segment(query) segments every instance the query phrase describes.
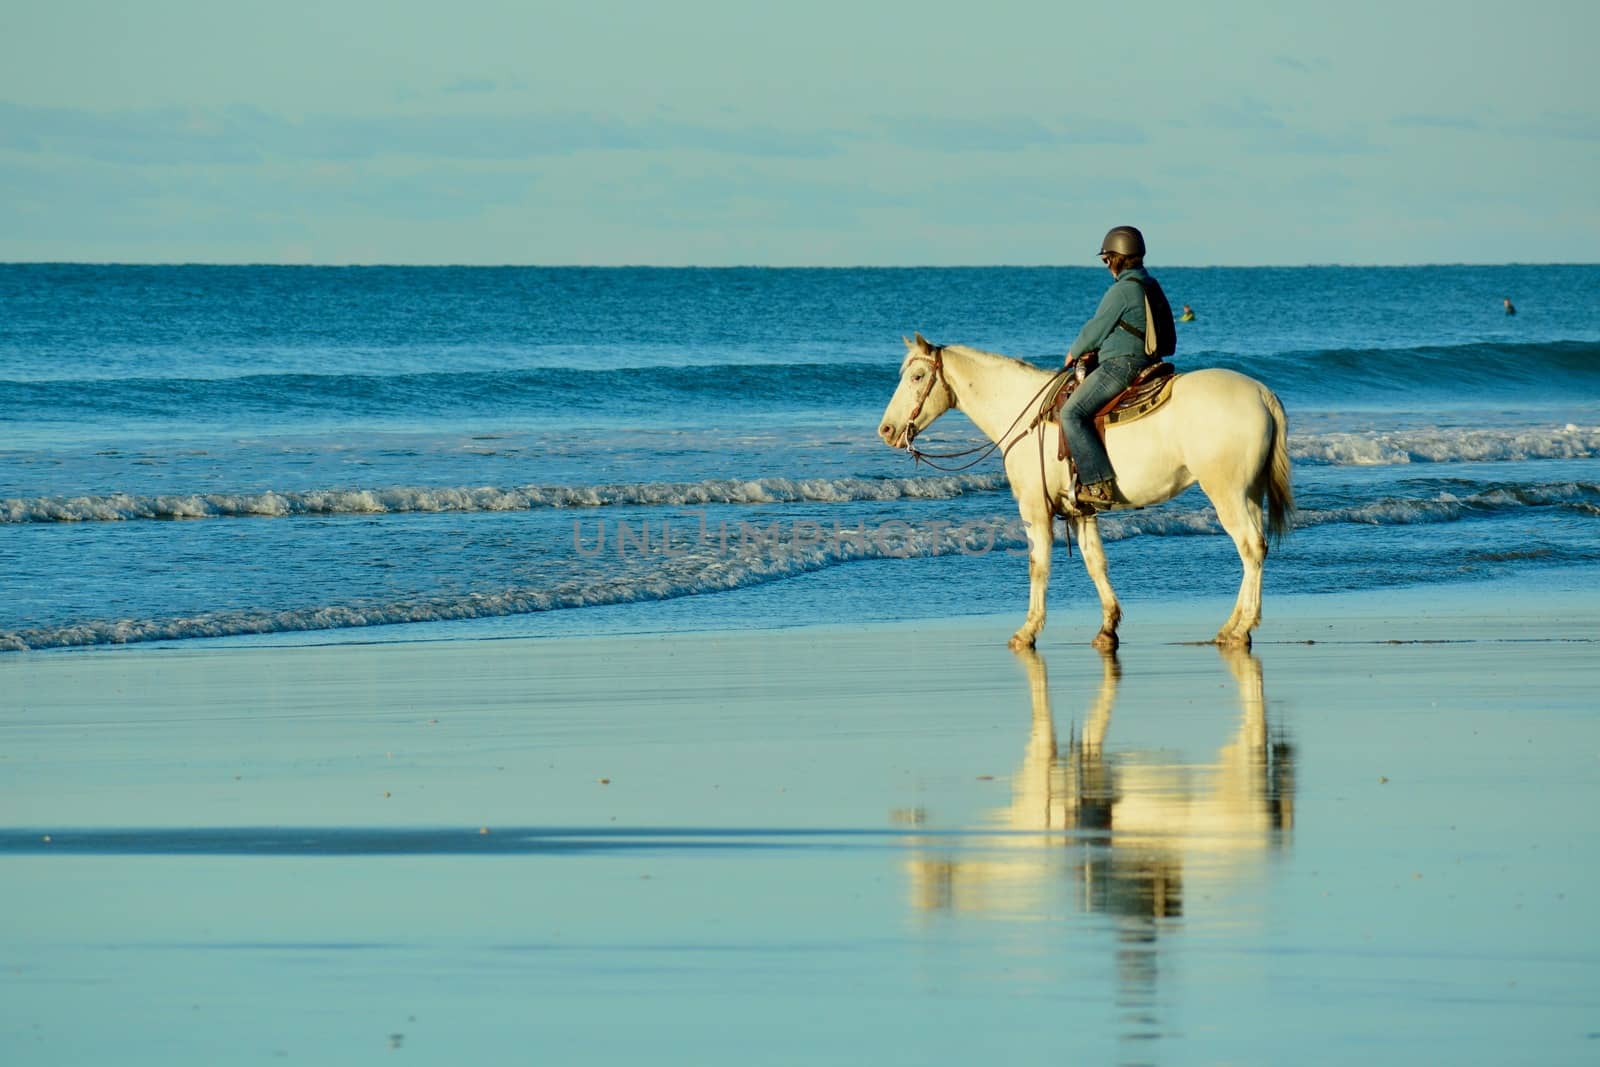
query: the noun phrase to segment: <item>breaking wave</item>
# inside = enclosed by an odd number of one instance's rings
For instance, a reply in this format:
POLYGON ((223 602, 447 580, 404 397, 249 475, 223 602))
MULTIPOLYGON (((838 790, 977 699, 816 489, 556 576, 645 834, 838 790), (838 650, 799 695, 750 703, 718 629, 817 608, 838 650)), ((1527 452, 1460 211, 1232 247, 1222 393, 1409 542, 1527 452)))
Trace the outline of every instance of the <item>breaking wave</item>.
MULTIPOLYGON (((591 573, 539 585, 270 610, 246 608, 163 618, 100 620, 0 631, 0 652, 477 619, 703 595, 764 584, 856 561, 961 555, 973 556, 1002 551, 1025 557, 1027 541, 1019 517, 972 519, 963 523, 898 521, 828 530, 813 522, 775 523, 715 541, 703 537, 653 549, 647 528, 628 554, 613 536, 612 553, 623 573, 591 573)), ((1520 508, 1553 507, 1587 516, 1600 516, 1600 485, 1578 481, 1526 486, 1489 486, 1467 494, 1443 490, 1421 497, 1383 499, 1300 509, 1294 522, 1299 529, 1340 523, 1385 526, 1443 523, 1520 508)), ((1211 507, 1173 507, 1101 516, 1100 530, 1105 541, 1218 534, 1221 530, 1211 507)), ((605 552, 603 536, 598 547, 580 554, 597 558, 605 552)), ((946 484, 945 492, 967 490, 946 484)))
MULTIPOLYGON (((718 479, 693 482, 658 482, 567 486, 338 488, 297 491, 13 497, 0 499, 0 523, 36 523, 501 511, 619 506, 692 506, 948 499, 968 494, 1002 491, 1007 485, 1003 471, 901 478, 883 477, 718 479)), ((1306 465, 1373 466, 1463 462, 1509 462, 1600 458, 1600 428, 1571 426, 1531 430, 1453 430, 1293 435, 1289 441, 1292 461, 1306 465)))
POLYGON ((1570 424, 1556 429, 1464 429, 1294 435, 1290 439, 1290 455, 1295 462, 1348 466, 1373 466, 1418 463, 1483 462, 1600 458, 1600 427, 1580 427, 1570 424))
POLYGON ((195 519, 200 518, 436 512, 514 511, 547 508, 591 508, 627 505, 681 506, 807 502, 826 503, 947 498, 1005 488, 1004 473, 909 478, 765 479, 719 479, 689 483, 644 483, 584 486, 465 487, 320 490, 297 492, 233 493, 16 498, 0 500, 0 523, 195 519))
POLYGON ((350 628, 409 623, 466 620, 665 599, 726 591, 791 577, 856 560, 985 553, 993 550, 1025 548, 1019 523, 974 523, 955 531, 943 525, 921 531, 903 523, 888 524, 880 530, 830 538, 796 537, 747 541, 721 551, 708 546, 669 555, 651 556, 644 572, 574 579, 543 587, 517 587, 497 591, 411 597, 382 602, 325 605, 289 610, 235 610, 202 613, 179 618, 102 620, 0 632, 0 651, 7 651, 350 628))

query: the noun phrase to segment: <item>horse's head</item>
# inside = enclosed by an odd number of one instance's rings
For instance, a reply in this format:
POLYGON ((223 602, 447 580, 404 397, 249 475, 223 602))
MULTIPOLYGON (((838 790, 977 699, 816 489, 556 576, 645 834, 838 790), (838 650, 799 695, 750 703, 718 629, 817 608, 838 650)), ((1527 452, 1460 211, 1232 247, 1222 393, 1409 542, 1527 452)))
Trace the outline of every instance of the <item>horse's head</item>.
POLYGON ((899 383, 880 420, 879 436, 890 447, 907 448, 917 435, 941 415, 955 406, 955 398, 945 377, 943 367, 943 346, 932 345, 918 333, 912 340, 903 339, 908 350, 901 368, 899 383))

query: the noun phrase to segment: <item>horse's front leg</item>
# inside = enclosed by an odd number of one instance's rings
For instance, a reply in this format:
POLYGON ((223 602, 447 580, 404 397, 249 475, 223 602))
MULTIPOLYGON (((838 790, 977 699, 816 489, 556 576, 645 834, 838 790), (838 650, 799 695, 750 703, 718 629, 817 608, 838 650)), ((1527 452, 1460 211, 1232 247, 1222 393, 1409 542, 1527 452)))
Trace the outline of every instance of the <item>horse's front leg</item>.
POLYGON ((1097 590, 1102 610, 1102 626, 1092 641, 1093 646, 1104 651, 1114 651, 1119 645, 1118 629, 1122 612, 1109 579, 1106 555, 1098 530, 1097 519, 1093 516, 1076 515, 1069 519, 1083 558, 1086 570, 1097 590))
POLYGON ((1028 612, 1024 624, 1010 639, 1008 646, 1014 650, 1033 648, 1038 634, 1044 626, 1046 615, 1046 599, 1050 574, 1054 535, 1053 515, 1042 508, 1032 508, 1021 511, 1029 542, 1029 573, 1030 587, 1028 612))

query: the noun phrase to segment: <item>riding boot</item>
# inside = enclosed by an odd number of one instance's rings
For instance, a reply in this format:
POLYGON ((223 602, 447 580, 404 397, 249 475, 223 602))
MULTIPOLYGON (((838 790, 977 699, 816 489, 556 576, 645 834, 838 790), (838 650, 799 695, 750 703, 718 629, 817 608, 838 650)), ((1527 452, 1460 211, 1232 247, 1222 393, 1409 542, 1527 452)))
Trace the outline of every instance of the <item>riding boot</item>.
POLYGON ((1079 485, 1076 498, 1079 503, 1103 510, 1113 507, 1117 504, 1113 478, 1097 482, 1079 485))

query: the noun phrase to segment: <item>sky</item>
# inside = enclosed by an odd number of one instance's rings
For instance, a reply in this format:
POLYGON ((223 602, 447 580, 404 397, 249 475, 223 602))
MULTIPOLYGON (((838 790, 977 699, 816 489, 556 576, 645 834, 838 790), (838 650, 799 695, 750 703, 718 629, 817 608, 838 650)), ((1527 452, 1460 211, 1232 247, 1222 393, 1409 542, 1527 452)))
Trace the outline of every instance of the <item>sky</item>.
POLYGON ((1600 4, 1593 0, 1169 2, 809 0, 805 3, 437 0, 0 0, 0 261, 622 265, 1091 265, 1105 229, 1125 222, 1145 230, 1152 265, 1357 264, 1600 262, 1600 4))

